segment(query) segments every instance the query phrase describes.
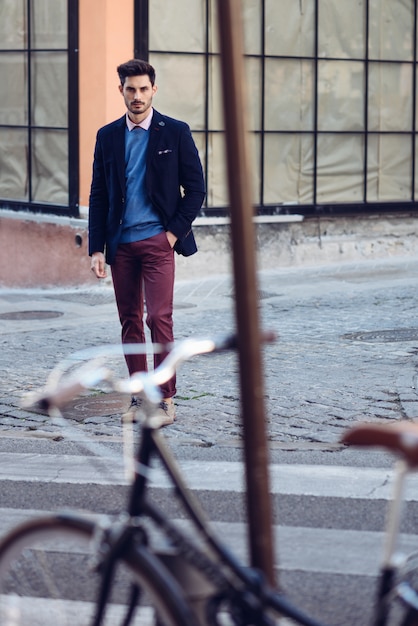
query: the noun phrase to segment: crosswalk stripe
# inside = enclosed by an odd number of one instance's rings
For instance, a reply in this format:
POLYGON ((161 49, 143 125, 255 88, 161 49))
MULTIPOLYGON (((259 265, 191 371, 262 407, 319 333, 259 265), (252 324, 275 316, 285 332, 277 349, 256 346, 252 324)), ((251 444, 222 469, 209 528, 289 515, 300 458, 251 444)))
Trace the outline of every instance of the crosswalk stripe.
MULTIPOLYGON (((319 497, 358 498, 373 500, 388 500, 392 494, 392 473, 391 469, 344 466, 271 464, 269 468, 271 494, 300 495, 319 497)), ((0 480, 55 483, 116 485, 127 484, 122 464, 115 462, 115 457, 91 457, 72 455, 13 453, 2 452, 0 456, 0 480)), ((223 491, 243 493, 245 489, 243 464, 238 462, 185 461, 179 464, 190 490, 223 491)), ((407 481, 405 500, 418 501, 418 475, 412 474, 407 481)), ((165 473, 157 468, 152 470, 151 477, 152 486, 164 489, 169 487, 170 483, 165 473)))
MULTIPOLYGON (((19 619, 25 624, 30 622, 32 626, 56 626, 61 623, 65 614, 65 624, 87 623, 85 621, 91 614, 92 603, 70 600, 63 600, 47 599, 31 597, 19 600, 19 619)), ((126 608, 113 603, 108 609, 107 615, 111 623, 120 623, 126 612, 126 608)), ((138 613, 138 618, 142 626, 153 626, 155 622, 153 611, 148 607, 141 607, 138 613)), ((10 612, 10 624, 18 623, 13 620, 13 603, 10 612)))
MULTIPOLYGON (((357 626, 370 618, 383 545, 382 527, 387 503, 391 496, 393 471, 389 468, 301 464, 271 464, 269 468, 274 517, 273 534, 274 560, 279 582, 300 607, 334 626, 357 626), (328 593, 333 593, 331 606, 338 606, 340 614, 336 623, 327 608, 328 593)), ((88 516, 99 517, 95 510, 119 510, 124 506, 127 488, 122 459, 118 455, 94 457, 81 454, 44 454, 0 452, 0 479, 3 483, 3 502, 0 498, 0 536, 24 520, 61 509, 64 502, 71 502, 89 511, 88 516), (27 508, 8 508, 26 506, 18 494, 27 494, 27 508)), ((245 490, 244 467, 241 462, 193 461, 179 461, 187 485, 199 496, 212 521, 212 527, 228 548, 244 563, 248 562, 248 529, 245 523, 245 490)), ((413 521, 418 500, 418 476, 413 474, 408 478, 406 497, 414 513, 399 538, 399 553, 410 554, 416 551, 418 540, 413 521)), ((162 498, 174 521, 189 532, 189 521, 178 518, 177 508, 170 508, 173 498, 166 492, 170 485, 165 473, 157 467, 151 471, 151 486, 161 491, 153 493, 158 498, 162 498)))
MULTIPOLYGON (((383 532, 359 531, 343 529, 296 527, 273 525, 273 534, 275 553, 275 561, 278 567, 295 571, 302 570, 306 572, 339 573, 343 571, 345 575, 370 577, 377 575, 382 551, 383 539, 383 532)), ((244 523, 212 521, 211 526, 229 549, 243 561, 248 562, 247 539, 247 527, 244 523)), ((0 531, 1 535, 25 520, 47 514, 49 512, 20 509, 15 510, 0 508, 0 531)), ((399 554, 410 554, 415 551, 418 544, 418 535, 404 533, 399 536, 399 554)), ((192 527, 188 520, 176 519, 173 522, 185 531, 191 531, 192 527)), ((89 514, 89 518, 99 519, 99 515, 89 514)))

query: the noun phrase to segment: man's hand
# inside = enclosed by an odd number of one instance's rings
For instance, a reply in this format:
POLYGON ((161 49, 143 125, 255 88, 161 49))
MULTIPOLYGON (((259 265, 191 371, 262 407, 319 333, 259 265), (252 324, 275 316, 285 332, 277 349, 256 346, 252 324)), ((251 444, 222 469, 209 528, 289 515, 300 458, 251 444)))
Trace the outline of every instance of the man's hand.
POLYGON ((166 231, 166 235, 168 240, 171 247, 172 248, 173 248, 178 238, 170 231, 166 231))
POLYGON ((94 252, 91 257, 91 269, 95 274, 97 278, 102 279, 107 277, 107 274, 105 262, 105 255, 101 252, 94 252))

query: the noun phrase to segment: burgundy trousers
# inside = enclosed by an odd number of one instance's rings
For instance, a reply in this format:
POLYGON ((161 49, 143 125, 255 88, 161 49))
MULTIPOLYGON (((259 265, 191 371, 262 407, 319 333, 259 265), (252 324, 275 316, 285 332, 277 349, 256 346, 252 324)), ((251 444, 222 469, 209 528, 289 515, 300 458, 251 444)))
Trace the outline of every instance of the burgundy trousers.
MULTIPOLYGON (((144 328, 144 300, 146 304, 146 323, 150 331, 152 342, 164 344, 173 342, 173 301, 175 266, 174 252, 169 243, 166 234, 163 232, 155 236, 141 241, 119 245, 115 260, 111 267, 114 289, 121 327, 122 343, 146 343, 144 328)), ((130 374, 140 371, 147 371, 147 355, 124 355, 130 374)), ((164 398, 170 398, 176 394, 176 380, 175 377, 160 387, 164 398)), ((154 356, 154 367, 158 366, 167 354, 157 352, 154 356)))

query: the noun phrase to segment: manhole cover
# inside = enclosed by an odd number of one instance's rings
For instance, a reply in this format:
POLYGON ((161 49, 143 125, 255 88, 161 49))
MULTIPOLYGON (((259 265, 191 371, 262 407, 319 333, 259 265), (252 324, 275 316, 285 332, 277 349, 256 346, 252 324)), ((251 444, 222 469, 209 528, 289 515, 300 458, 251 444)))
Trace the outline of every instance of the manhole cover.
POLYGON ((17 311, 5 313, 0 314, 0 319, 9 320, 36 320, 49 319, 59 317, 63 315, 63 312, 55 311, 49 311, 41 310, 39 311, 17 311))
MULTIPOLYGON (((93 395, 76 398, 68 403, 62 412, 64 417, 80 422, 82 422, 86 419, 96 417, 108 417, 114 415, 120 415, 128 409, 130 397, 115 393, 103 393, 99 395, 93 395)), ((47 413, 43 410, 37 407, 30 409, 32 413, 45 414, 47 413)))
POLYGON ((343 340, 344 339, 359 341, 378 342, 405 342, 418 340, 418 329, 414 328, 406 328, 402 329, 382 330, 371 331, 369 332, 364 331, 349 333, 342 335, 343 340))
POLYGON ((90 396, 79 398, 70 403, 63 412, 65 417, 78 421, 83 421, 88 418, 97 417, 103 417, 115 415, 120 415, 128 409, 130 398, 122 395, 109 393, 110 394, 101 394, 98 396, 90 396))

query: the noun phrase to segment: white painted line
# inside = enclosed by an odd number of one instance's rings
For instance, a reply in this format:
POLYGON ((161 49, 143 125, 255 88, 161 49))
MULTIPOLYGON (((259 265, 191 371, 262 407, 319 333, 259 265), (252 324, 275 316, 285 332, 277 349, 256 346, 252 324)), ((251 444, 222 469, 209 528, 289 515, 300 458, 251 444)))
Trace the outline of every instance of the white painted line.
MULTIPOLYGON (((282 569, 298 571, 333 573, 357 576, 375 576, 378 571, 382 553, 383 532, 359 531, 343 529, 329 529, 302 527, 294 527, 273 525, 273 534, 276 565, 282 569)), ((248 549, 247 545, 248 531, 245 523, 211 522, 211 526, 222 541, 242 562, 248 563, 248 549)), ((0 530, 1 536, 22 521, 49 514, 45 511, 0 509, 0 530)), ((400 554, 411 554, 418 549, 418 535, 400 534, 398 549, 400 554)), ((171 521, 190 534, 192 527, 190 521, 177 519, 171 521)), ((100 519, 100 515, 87 514, 90 519, 100 519)))
MULTIPOLYGON (((392 494, 392 474, 391 469, 317 465, 283 465, 275 464, 270 466, 270 490, 272 494, 303 495, 318 497, 357 498, 370 500, 389 499, 392 494)), ((82 484, 126 484, 123 474, 122 459, 120 464, 116 463, 114 457, 90 457, 70 455, 49 455, 2 452, 0 456, 0 480, 82 484)), ((243 464, 238 462, 217 462, 188 461, 179 463, 185 479, 189 487, 193 490, 221 491, 242 493, 245 489, 243 464)), ((407 479, 406 500, 413 501, 418 500, 418 476, 414 474, 407 479)), ((151 477, 152 487, 166 488, 170 486, 167 476, 161 470, 153 469, 151 477)))

